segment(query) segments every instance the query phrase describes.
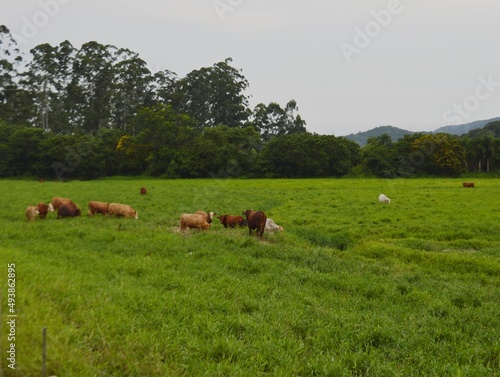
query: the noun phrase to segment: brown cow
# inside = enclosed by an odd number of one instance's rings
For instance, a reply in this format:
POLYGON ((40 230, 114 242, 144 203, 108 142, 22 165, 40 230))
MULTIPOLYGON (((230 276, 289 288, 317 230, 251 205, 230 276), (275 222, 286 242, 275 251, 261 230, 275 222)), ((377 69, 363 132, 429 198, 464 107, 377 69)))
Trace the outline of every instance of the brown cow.
POLYGON ((71 199, 67 198, 54 197, 51 202, 52 205, 55 211, 57 209, 63 204, 75 204, 71 199))
POLYGON ((25 211, 25 214, 27 221, 35 221, 36 215, 40 213, 39 212, 36 206, 28 206, 25 211))
POLYGON ((140 190, 140 194, 142 195, 144 195, 148 192, 147 191, 145 187, 141 187, 140 190))
POLYGON ((37 204, 37 208, 39 212, 39 215, 40 219, 45 219, 49 211, 50 212, 54 212, 54 208, 52 204, 53 203, 48 204, 48 205, 42 202, 41 202, 37 204))
POLYGON ((473 188, 475 184, 474 182, 463 182, 463 187, 466 188, 473 188))
POLYGON ((248 210, 246 210, 242 212, 246 217, 248 223, 249 231, 250 236, 251 234, 252 229, 256 229, 261 240, 263 235, 265 228, 267 218, 264 212, 260 211, 248 210))
POLYGON ((207 223, 211 224, 212 222, 213 217, 217 214, 211 211, 209 213, 199 210, 194 213, 197 214, 201 215, 206 219, 207 223))
POLYGON ((58 209, 58 219, 61 218, 72 217, 81 216, 81 212, 80 208, 76 205, 74 204, 68 203, 66 204, 61 204, 58 209))
POLYGON ((211 224, 207 222, 206 217, 200 214, 182 214, 180 217, 180 230, 184 232, 186 228, 196 228, 200 230, 205 230, 209 229, 210 225, 211 224))
POLYGON ((110 216, 124 217, 128 218, 133 217, 138 220, 138 214, 130 205, 114 203, 110 203, 108 207, 108 212, 110 216))
POLYGON ((227 215, 222 215, 218 217, 219 220, 222 225, 226 228, 231 227, 229 228, 233 228, 236 226, 240 226, 240 227, 244 226, 244 220, 241 216, 229 215, 225 214, 227 215))
POLYGON ((104 202, 94 201, 89 201, 88 206, 88 216, 92 216, 97 213, 102 213, 100 214, 106 215, 108 214, 108 210, 109 204, 104 202))

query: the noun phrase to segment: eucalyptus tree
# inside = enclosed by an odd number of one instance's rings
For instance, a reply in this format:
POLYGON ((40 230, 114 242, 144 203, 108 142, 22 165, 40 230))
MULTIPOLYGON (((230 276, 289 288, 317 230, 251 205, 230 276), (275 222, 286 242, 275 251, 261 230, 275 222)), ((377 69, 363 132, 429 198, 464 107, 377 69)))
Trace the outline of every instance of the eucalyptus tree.
POLYGON ((253 111, 251 124, 261 133, 262 140, 267 141, 273 137, 285 135, 299 134, 307 132, 305 125, 306 123, 299 114, 295 115, 295 112, 298 108, 295 100, 290 100, 283 109, 279 104, 272 102, 268 105, 261 103, 256 106, 253 111))
POLYGON ((140 58, 138 54, 127 49, 118 49, 115 53, 113 69, 114 75, 112 96, 113 128, 121 129, 127 132, 127 126, 131 121, 141 107, 144 106, 149 94, 150 84, 153 79, 145 61, 140 58))
POLYGON ((109 45, 103 45, 95 41, 91 41, 82 45, 76 55, 73 66, 72 94, 76 112, 75 121, 80 129, 85 132, 94 132, 101 128, 110 128, 112 125, 112 105, 114 72, 113 67, 115 56, 116 47, 109 45))
POLYGON ((26 105, 30 103, 25 93, 21 90, 18 83, 19 79, 19 70, 24 60, 23 55, 17 45, 17 43, 10 31, 5 25, 0 25, 0 118, 12 123, 26 123, 27 119, 27 111, 26 105))
POLYGON ((58 133, 67 131, 70 124, 70 114, 74 109, 68 89, 72 80, 72 75, 73 61, 76 51, 69 41, 64 41, 58 46, 52 46, 47 43, 39 45, 30 50, 31 59, 27 65, 27 70, 23 75, 21 83, 27 92, 29 92, 33 101, 33 116, 31 120, 32 125, 58 133))
POLYGON ((231 127, 241 127, 247 122, 250 112, 248 105, 248 96, 245 92, 249 85, 242 72, 228 64, 233 61, 229 58, 223 62, 219 62, 210 67, 205 67, 191 72, 176 82, 175 91, 172 97, 172 103, 174 110, 180 113, 187 114, 197 122, 197 128, 211 127, 222 124, 231 127))

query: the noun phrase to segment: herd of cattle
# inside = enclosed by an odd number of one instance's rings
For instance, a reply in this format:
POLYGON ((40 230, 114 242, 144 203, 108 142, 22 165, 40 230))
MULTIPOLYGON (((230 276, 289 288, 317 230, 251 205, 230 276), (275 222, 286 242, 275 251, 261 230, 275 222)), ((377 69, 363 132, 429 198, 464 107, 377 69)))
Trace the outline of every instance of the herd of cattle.
MULTIPOLYGON (((41 202, 34 206, 28 206, 25 211, 26 219, 33 222, 38 214, 41 219, 46 219, 48 212, 53 212, 57 210, 57 218, 76 217, 81 215, 81 209, 71 199, 67 198, 54 197, 51 202, 48 204, 41 202)), ((138 218, 137 212, 130 206, 125 204, 97 202, 98 201, 90 201, 88 204, 89 211, 88 212, 89 216, 93 216, 96 213, 101 213, 106 215, 138 218)))
MULTIPOLYGON (((268 218, 263 211, 246 210, 241 213, 245 218, 239 215, 224 214, 217 217, 224 228, 231 228, 248 226, 250 236, 253 230, 256 230, 258 236, 262 239, 264 231, 272 232, 277 231, 282 231, 283 227, 277 225, 271 218, 268 218)), ((48 212, 53 212, 57 210, 57 218, 74 217, 81 216, 81 209, 71 199, 67 198, 54 197, 50 204, 39 203, 35 206, 28 206, 24 212, 28 221, 34 221, 37 215, 42 219, 46 218, 48 212)), ((100 213, 106 216, 112 216, 138 219, 138 213, 130 205, 115 203, 108 203, 97 201, 89 201, 88 206, 88 215, 93 216, 100 213)), ((216 214, 213 212, 207 212, 199 210, 192 214, 182 214, 180 217, 180 229, 183 233, 187 228, 192 229, 206 230, 210 228, 213 219, 216 214)), ((389 204, 391 203, 391 199, 384 194, 380 194, 378 198, 379 202, 389 204)), ((474 182, 464 182, 463 187, 467 188, 474 187, 474 182)), ((140 194, 144 196, 147 192, 146 188, 141 187, 140 194)))
MULTIPOLYGON (((277 225, 272 219, 268 218, 263 211, 246 210, 241 214, 246 217, 226 214, 218 216, 220 223, 226 228, 231 228, 248 226, 250 236, 253 230, 257 230, 257 235, 262 239, 264 231, 272 232, 277 231, 282 231, 283 227, 277 225)), ((34 206, 28 206, 25 211, 25 216, 28 221, 34 221, 37 215, 42 219, 46 219, 48 212, 57 212, 57 218, 76 217, 81 215, 81 208, 70 199, 66 198, 54 197, 49 204, 41 202, 34 206)), ((101 214, 107 216, 112 216, 138 219, 138 213, 130 205, 115 203, 108 203, 97 201, 89 201, 88 206, 88 216, 92 217, 96 214, 101 214)), ((216 214, 213 211, 207 212, 199 210, 192 214, 182 214, 180 217, 180 229, 183 233, 187 228, 192 229, 206 230, 210 228, 213 219, 216 214)), ((142 196, 146 193, 145 188, 140 188, 142 196)))
MULTIPOLYGON (((224 228, 231 228, 248 226, 249 234, 252 235, 252 230, 256 230, 258 236, 262 239, 264 231, 272 232, 277 231, 282 231, 283 227, 277 225, 271 218, 268 218, 263 211, 246 210, 241 213, 245 216, 245 220, 242 216, 225 214, 217 217, 224 228)), ((180 229, 183 233, 187 228, 192 229, 206 230, 210 228, 213 219, 216 214, 213 212, 207 212, 199 210, 192 214, 182 214, 180 218, 180 229)))

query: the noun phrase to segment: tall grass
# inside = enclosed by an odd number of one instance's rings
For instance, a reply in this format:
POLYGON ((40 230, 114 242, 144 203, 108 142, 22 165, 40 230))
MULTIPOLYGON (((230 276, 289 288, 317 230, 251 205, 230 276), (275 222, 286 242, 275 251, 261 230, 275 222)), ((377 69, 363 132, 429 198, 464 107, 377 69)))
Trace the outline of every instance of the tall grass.
MULTIPOLYGON (((18 324, 16 330, 17 370, 9 370, 4 356, 1 367, 5 376, 38 376, 41 370, 41 330, 48 327, 48 373, 60 376, 194 376, 203 375, 356 376, 496 376, 500 368, 500 274, 498 209, 498 180, 476 180, 476 189, 462 189, 459 180, 424 179, 414 180, 327 179, 319 180, 107 180, 62 183, 1 180, 0 217, 0 279, 3 292, 7 289, 7 263, 16 263, 18 324), (225 229, 217 222, 206 232, 178 233, 179 214, 200 209, 236 214, 247 208, 261 209, 286 229, 283 233, 265 234, 262 241, 248 235, 248 229, 225 229), (84 208, 89 200, 128 203, 139 211, 139 221, 99 216, 56 220, 52 213, 46 221, 25 222, 24 207, 57 196, 70 197, 84 208), (393 200, 391 205, 378 204, 377 197, 382 191, 393 200), (140 186, 149 188, 146 196, 139 195, 140 186)), ((7 350, 6 301, 3 293, 1 350, 7 350)))

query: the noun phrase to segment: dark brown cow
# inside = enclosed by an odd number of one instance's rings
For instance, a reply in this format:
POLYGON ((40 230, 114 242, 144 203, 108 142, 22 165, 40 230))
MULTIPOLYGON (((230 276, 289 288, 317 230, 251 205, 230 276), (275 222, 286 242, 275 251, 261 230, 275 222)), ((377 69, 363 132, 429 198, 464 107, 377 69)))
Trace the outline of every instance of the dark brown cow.
POLYGON ((256 229, 258 234, 261 240, 265 229, 267 217, 263 211, 246 210, 242 212, 246 217, 248 223, 249 231, 250 236, 252 229, 256 229))
POLYGON ((41 202, 37 204, 37 208, 39 212, 39 215, 40 219, 45 219, 47 215, 48 212, 54 212, 54 209, 52 203, 48 204, 48 205, 42 202, 41 202))
POLYGON ((147 189, 145 187, 141 187, 140 189, 140 193, 141 195, 145 195, 147 193, 147 189))
POLYGON ((57 209, 63 204, 75 204, 71 199, 67 198, 54 197, 51 202, 52 205, 55 211, 57 209))
POLYGON ((92 216, 97 213, 100 213, 107 216, 108 212, 109 204, 104 202, 94 201, 89 201, 88 206, 88 216, 92 216))
POLYGON ((463 182, 463 187, 466 188, 473 188, 475 184, 474 182, 463 182))
POLYGON ((72 217, 81 216, 81 211, 79 207, 77 205, 73 204, 61 204, 58 209, 58 220, 59 218, 72 217))
POLYGON ((218 217, 218 218, 225 228, 229 228, 227 227, 233 228, 236 226, 240 226, 240 227, 244 226, 244 220, 241 216, 229 215, 225 214, 227 215, 222 215, 218 217))

